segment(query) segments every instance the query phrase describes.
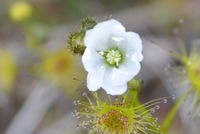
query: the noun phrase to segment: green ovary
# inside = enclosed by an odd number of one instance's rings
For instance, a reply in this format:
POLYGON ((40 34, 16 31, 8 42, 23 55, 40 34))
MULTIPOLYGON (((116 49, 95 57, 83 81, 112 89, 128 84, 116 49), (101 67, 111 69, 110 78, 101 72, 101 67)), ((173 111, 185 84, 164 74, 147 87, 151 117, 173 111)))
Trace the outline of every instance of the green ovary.
POLYGON ((111 66, 119 67, 119 64, 122 62, 123 56, 120 50, 116 49, 111 49, 108 51, 100 51, 99 54, 103 56, 105 59, 106 63, 107 63, 111 66))

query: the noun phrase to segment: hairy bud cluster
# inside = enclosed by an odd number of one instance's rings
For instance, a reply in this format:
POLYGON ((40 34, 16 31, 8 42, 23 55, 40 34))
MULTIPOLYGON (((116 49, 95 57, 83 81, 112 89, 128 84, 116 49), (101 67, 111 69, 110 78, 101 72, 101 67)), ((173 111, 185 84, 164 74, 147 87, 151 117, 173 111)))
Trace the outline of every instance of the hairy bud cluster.
POLYGON ((84 40, 85 32, 88 30, 93 28, 97 23, 93 18, 88 17, 84 19, 83 19, 81 23, 81 27, 80 31, 76 32, 72 32, 68 38, 68 41, 69 49, 75 54, 83 55, 84 52, 86 47, 85 48, 84 40))

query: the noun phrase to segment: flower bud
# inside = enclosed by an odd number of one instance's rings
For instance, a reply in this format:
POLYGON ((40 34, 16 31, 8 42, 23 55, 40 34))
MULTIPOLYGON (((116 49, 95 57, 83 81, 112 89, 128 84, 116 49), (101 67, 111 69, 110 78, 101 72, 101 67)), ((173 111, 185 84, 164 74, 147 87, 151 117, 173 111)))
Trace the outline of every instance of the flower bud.
POLYGON ((86 17, 88 18, 83 19, 81 23, 81 28, 79 32, 72 32, 68 38, 69 49, 75 54, 83 55, 84 52, 86 47, 84 43, 84 39, 86 31, 93 28, 97 23, 95 20, 90 17, 86 17))
POLYGON ((86 31, 93 28, 97 23, 93 18, 89 17, 88 17, 84 19, 83 19, 81 23, 81 29, 84 31, 86 31))
POLYGON ((135 79, 131 79, 133 80, 129 81, 128 85, 131 90, 134 90, 139 91, 140 90, 142 85, 143 85, 143 81, 141 80, 135 79))
POLYGON ((82 55, 83 54, 86 47, 85 48, 84 41, 84 37, 85 33, 81 31, 82 32, 74 32, 70 34, 68 41, 69 47, 71 51, 75 54, 77 54, 82 55))

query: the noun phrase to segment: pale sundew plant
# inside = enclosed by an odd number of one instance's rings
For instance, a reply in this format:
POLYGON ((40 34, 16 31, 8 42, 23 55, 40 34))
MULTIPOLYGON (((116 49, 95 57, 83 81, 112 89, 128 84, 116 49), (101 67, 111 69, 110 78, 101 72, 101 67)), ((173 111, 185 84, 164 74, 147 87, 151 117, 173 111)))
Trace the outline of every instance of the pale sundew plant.
POLYGON ((200 60, 200 55, 198 51, 198 48, 194 47, 189 51, 189 54, 186 50, 184 46, 184 44, 182 44, 182 51, 181 53, 175 52, 173 52, 174 56, 181 62, 181 65, 172 68, 173 70, 171 71, 175 71, 178 77, 182 77, 181 78, 182 81, 179 82, 179 84, 184 85, 189 85, 188 88, 187 92, 181 97, 187 99, 190 96, 192 96, 191 110, 192 116, 190 117, 196 117, 200 115, 200 63, 199 58, 200 60), (180 75, 181 73, 181 76, 180 75))
POLYGON ((139 63, 143 60, 142 49, 142 41, 140 36, 134 32, 127 32, 122 24, 118 21, 114 19, 107 20, 102 22, 98 22, 91 18, 85 18, 82 22, 80 31, 71 33, 68 40, 70 50, 76 54, 82 55, 82 62, 85 69, 88 73, 87 78, 87 87, 91 92, 82 94, 88 99, 84 100, 78 100, 74 102, 77 107, 73 115, 79 119, 80 119, 80 123, 77 128, 81 127, 87 129, 89 134, 162 134, 162 130, 159 125, 158 118, 154 117, 153 113, 160 109, 160 104, 166 103, 170 97, 165 97, 149 101, 143 104, 139 100, 138 95, 142 86, 142 81, 135 79, 135 77, 141 69, 141 64, 139 63), (107 99, 103 99, 97 91, 99 88, 104 89, 107 95, 107 99))
MULTIPOLYGON (((175 58, 180 62, 180 64, 176 66, 170 66, 168 71, 169 71, 174 74, 175 78, 179 78, 176 84, 180 86, 176 86, 176 90, 180 90, 180 87, 183 86, 187 87, 187 90, 183 93, 181 97, 177 99, 177 100, 165 118, 161 125, 161 130, 162 128, 163 133, 168 134, 170 129, 177 114, 181 106, 185 101, 185 100, 189 98, 190 104, 187 108, 189 109, 188 117, 189 116, 191 120, 195 118, 199 120, 200 112, 200 61, 199 46, 193 46, 189 52, 186 49, 184 41, 179 37, 180 35, 179 30, 181 29, 176 29, 175 34, 177 37, 177 41, 178 41, 181 52, 171 51, 171 55, 175 58)), ((182 21, 178 23, 182 24, 184 20, 179 20, 182 21)))

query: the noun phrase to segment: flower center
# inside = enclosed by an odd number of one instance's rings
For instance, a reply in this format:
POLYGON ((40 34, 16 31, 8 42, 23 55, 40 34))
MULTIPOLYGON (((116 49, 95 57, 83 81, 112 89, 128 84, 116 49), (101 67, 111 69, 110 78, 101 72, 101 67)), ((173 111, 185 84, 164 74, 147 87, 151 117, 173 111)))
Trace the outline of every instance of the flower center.
POLYGON ((100 51, 99 54, 103 56, 104 56, 105 59, 108 64, 112 66, 118 67, 120 63, 122 60, 123 56, 121 52, 122 51, 120 51, 117 49, 111 49, 108 51, 100 51))

